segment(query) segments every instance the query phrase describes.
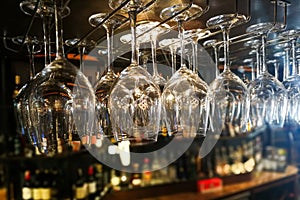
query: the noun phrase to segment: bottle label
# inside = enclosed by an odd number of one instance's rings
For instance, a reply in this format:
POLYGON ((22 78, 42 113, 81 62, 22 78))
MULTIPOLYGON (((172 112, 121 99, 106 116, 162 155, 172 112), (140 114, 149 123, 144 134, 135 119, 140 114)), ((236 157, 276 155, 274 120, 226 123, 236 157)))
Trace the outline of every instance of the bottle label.
POLYGON ((49 188, 42 188, 41 191, 41 196, 43 200, 50 200, 51 198, 51 189, 49 188))
POLYGON ((33 198, 34 200, 41 199, 42 195, 41 189, 39 188, 35 188, 31 191, 33 192, 32 195, 33 193, 33 198))
POLYGON ((23 187, 22 190, 22 198, 25 200, 32 199, 32 189, 27 187, 23 187))
POLYGON ((86 189, 83 185, 82 187, 77 187, 76 190, 76 194, 75 194, 77 199, 82 199, 86 197, 86 189))
POLYGON ((96 188, 96 182, 94 181, 89 183, 88 184, 88 190, 90 194, 91 194, 95 193, 97 189, 96 188))

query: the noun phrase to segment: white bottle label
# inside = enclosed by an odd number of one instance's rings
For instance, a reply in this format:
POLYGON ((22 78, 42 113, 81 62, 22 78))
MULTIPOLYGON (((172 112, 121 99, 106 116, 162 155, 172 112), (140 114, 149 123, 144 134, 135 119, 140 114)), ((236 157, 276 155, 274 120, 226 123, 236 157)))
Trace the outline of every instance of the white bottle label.
POLYGON ((96 192, 96 182, 94 181, 89 183, 88 184, 88 190, 90 194, 92 194, 96 192))
POLYGON ((22 198, 25 200, 32 199, 32 189, 27 187, 23 187, 22 190, 22 198))

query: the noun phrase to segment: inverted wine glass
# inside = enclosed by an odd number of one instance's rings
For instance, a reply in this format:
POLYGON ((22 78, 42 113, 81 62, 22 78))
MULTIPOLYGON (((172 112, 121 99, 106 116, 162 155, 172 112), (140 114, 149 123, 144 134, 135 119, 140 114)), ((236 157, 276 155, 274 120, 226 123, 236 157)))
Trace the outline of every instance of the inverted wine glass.
MULTIPOLYGON (((36 38, 26 37, 24 43, 27 47, 27 50, 29 54, 29 65, 30 63, 29 72, 29 81, 23 85, 16 96, 13 100, 13 101, 15 116, 17 120, 17 133, 24 138, 26 145, 31 145, 35 143, 35 141, 31 139, 36 137, 30 137, 32 130, 31 122, 28 115, 29 111, 28 110, 28 102, 23 100, 26 95, 27 95, 28 89, 28 84, 31 80, 35 74, 35 69, 34 54, 38 53, 41 49, 40 48, 36 48, 36 46, 40 46, 40 40, 39 42, 36 38)), ((13 42, 19 45, 23 44, 23 37, 16 37, 12 39, 13 42)))
POLYGON ((98 26, 99 24, 103 22, 103 26, 106 30, 107 50, 107 69, 104 75, 101 76, 96 82, 94 86, 95 93, 97 98, 96 101, 96 114, 97 120, 96 118, 98 128, 103 130, 105 137, 113 137, 111 120, 110 115, 108 111, 108 100, 109 94, 118 77, 114 72, 111 67, 113 62, 112 48, 113 42, 113 34, 115 27, 121 25, 123 21, 125 21, 126 17, 121 15, 116 14, 114 15, 104 22, 102 21, 107 17, 108 13, 99 13, 89 16, 89 23, 94 27, 98 26))
POLYGON ((56 59, 52 62, 33 78, 31 82, 32 86, 30 91, 29 102, 30 115, 35 134, 38 136, 38 148, 41 153, 47 156, 52 156, 61 153, 68 152, 70 148, 69 143, 74 135, 79 135, 83 144, 88 143, 88 137, 93 129, 94 121, 95 96, 91 85, 87 78, 77 67, 72 64, 64 57, 62 33, 62 23, 61 16, 62 8, 61 1, 59 0, 53 2, 55 21, 56 45, 56 59))
MULTIPOLYGON (((29 108, 29 98, 31 87, 33 87, 32 80, 33 76, 36 75, 33 60, 32 54, 30 60, 31 64, 30 77, 29 81, 22 87, 17 96, 14 100, 14 104, 16 112, 17 117, 24 133, 28 139, 27 141, 34 145, 38 144, 37 136, 33 130, 33 126, 29 108)), ((42 19, 43 31, 43 35, 45 66, 49 64, 51 59, 50 52, 51 52, 50 37, 50 25, 54 15, 53 4, 51 4, 51 1, 46 0, 44 1, 40 1, 37 7, 37 15, 42 19)), ((34 15, 33 11, 38 1, 34 0, 25 0, 20 3, 20 8, 25 14, 30 15, 34 15)), ((65 15, 68 15, 69 12, 68 7, 65 10, 65 15)), ((25 41, 29 38, 25 38, 24 42, 26 43, 29 41, 25 41)), ((28 49, 30 53, 34 49, 28 49)))
POLYGON ((281 82, 268 72, 266 61, 266 40, 267 36, 270 31, 274 30, 274 24, 266 22, 264 23, 260 23, 249 26, 246 31, 250 33, 255 33, 261 35, 262 53, 262 70, 260 75, 255 80, 250 82, 248 86, 249 91, 250 95, 251 108, 250 113, 250 117, 251 121, 255 122, 256 126, 259 127, 263 126, 267 124, 272 128, 281 127, 284 125, 285 118, 287 106, 287 94, 286 90, 284 86, 281 82))
POLYGON ((207 125, 207 118, 206 114, 208 113, 207 98, 207 91, 208 87, 206 83, 200 79, 200 77, 191 70, 187 68, 186 64, 184 62, 184 53, 183 49, 185 49, 184 30, 182 26, 183 22, 196 16, 200 16, 204 12, 201 7, 194 5, 177 15, 175 14, 190 6, 185 4, 176 4, 176 5, 163 9, 160 14, 161 19, 167 19, 173 16, 177 16, 173 19, 178 23, 179 36, 181 47, 181 66, 171 77, 166 84, 162 94, 163 116, 164 122, 169 134, 183 135, 185 137, 193 137, 197 135, 202 136, 206 135, 207 125), (200 123, 204 126, 199 127, 200 123), (201 129, 201 133, 197 131, 201 129))
POLYGON ((155 83, 152 77, 143 67, 139 66, 137 62, 136 39, 136 23, 137 9, 139 6, 136 1, 132 0, 129 3, 127 12, 130 18, 131 36, 131 49, 132 53, 131 58, 131 64, 122 71, 119 78, 109 94, 108 105, 112 123, 112 130, 115 137, 116 141, 120 142, 125 141, 129 141, 130 145, 142 145, 158 141, 157 140, 158 132, 159 130, 161 106, 161 99, 160 101, 161 93, 159 87, 155 83))
POLYGON ((283 84, 287 90, 288 102, 287 110, 286 123, 292 125, 299 125, 300 123, 300 116, 298 112, 300 108, 300 79, 299 72, 297 72, 296 59, 296 45, 299 33, 299 31, 297 30, 290 30, 280 33, 279 36, 280 38, 287 39, 289 40, 291 44, 292 58, 292 64, 291 75, 286 78, 283 82, 283 84))
POLYGON ((210 118, 212 122, 211 124, 212 130, 219 130, 219 125, 222 124, 222 135, 227 136, 234 137, 243 134, 247 131, 247 124, 249 108, 249 96, 247 88, 244 82, 236 75, 230 70, 229 57, 229 30, 233 27, 247 22, 248 21, 246 16, 241 14, 225 14, 213 17, 208 20, 206 24, 209 27, 219 27, 222 31, 223 35, 224 51, 224 69, 209 86, 208 96, 209 95, 211 109, 210 118))

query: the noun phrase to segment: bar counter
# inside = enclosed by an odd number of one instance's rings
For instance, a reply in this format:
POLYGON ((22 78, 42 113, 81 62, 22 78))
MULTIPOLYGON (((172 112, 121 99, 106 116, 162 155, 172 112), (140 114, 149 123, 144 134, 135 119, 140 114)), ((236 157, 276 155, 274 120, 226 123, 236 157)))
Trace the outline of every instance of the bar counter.
MULTIPOLYGON (((155 187, 143 188, 125 191, 113 192, 104 199, 109 200, 126 198, 129 199, 158 200, 203 200, 214 200, 219 199, 226 200, 254 199, 256 200, 265 198, 266 196, 261 197, 263 193, 267 191, 276 197, 276 199, 295 199, 296 200, 298 187, 298 168, 294 166, 288 166, 284 172, 275 172, 265 171, 252 173, 250 180, 240 181, 235 184, 233 179, 231 184, 224 184, 222 190, 216 192, 212 192, 204 194, 197 192, 196 182, 181 183, 177 183, 173 185, 165 186, 164 185, 155 187), (285 192, 281 194, 277 198, 276 194, 281 189, 285 192), (289 198, 281 198, 283 196, 288 197, 289 198), (290 190, 287 194, 287 189, 290 190)), ((274 197, 269 199, 275 200, 274 197)), ((271 195, 267 193, 268 197, 271 195)))

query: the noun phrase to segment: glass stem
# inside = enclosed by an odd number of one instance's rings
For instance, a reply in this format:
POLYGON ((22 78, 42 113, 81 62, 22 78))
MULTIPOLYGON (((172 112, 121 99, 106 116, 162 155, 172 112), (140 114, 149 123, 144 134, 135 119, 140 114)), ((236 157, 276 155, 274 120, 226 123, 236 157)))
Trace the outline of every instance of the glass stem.
POLYGON ((107 42, 107 67, 108 65, 107 70, 109 73, 111 70, 111 66, 113 58, 112 57, 112 51, 113 35, 113 27, 112 29, 111 25, 106 25, 107 42))
MULTIPOLYGON (((130 9, 128 13, 129 13, 130 18, 131 34, 131 51, 132 49, 131 64, 134 65, 138 65, 138 56, 136 40, 136 20, 137 12, 136 7, 135 9, 134 6, 132 8, 128 8, 130 9)), ((133 3, 134 5, 134 2, 133 3)))
POLYGON ((170 47, 171 59, 171 63, 172 67, 171 71, 172 75, 175 73, 176 69, 176 49, 172 44, 170 47))
POLYGON ((53 2, 55 2, 54 6, 55 10, 55 23, 56 41, 56 59, 61 59, 64 57, 63 40, 63 36, 62 38, 63 32, 62 19, 61 15, 61 11, 62 5, 61 6, 62 1, 60 0, 56 0, 53 2))
POLYGON ((262 35, 262 39, 261 37, 262 41, 262 73, 266 73, 267 72, 266 57, 266 35, 262 35))
POLYGON ((293 38, 291 42, 292 44, 292 70, 291 75, 295 75, 297 74, 296 63, 296 38, 293 38))
POLYGON ((33 78, 36 72, 35 71, 34 55, 34 44, 27 44, 27 49, 29 53, 29 60, 30 66, 29 75, 30 81, 33 78))
POLYGON ((219 53, 219 48, 218 47, 214 45, 213 47, 214 51, 215 63, 215 69, 216 71, 215 76, 217 77, 219 74, 219 55, 218 51, 219 53))
POLYGON ((80 45, 80 47, 78 48, 80 59, 80 71, 83 72, 84 72, 84 64, 83 59, 86 47, 85 49, 85 47, 80 45))
POLYGON ((198 47, 197 49, 198 39, 196 38, 194 38, 192 43, 193 53, 193 58, 192 56, 193 64, 193 72, 196 73, 197 73, 198 63, 198 47))
POLYGON ((223 46, 224 52, 224 71, 230 71, 229 58, 229 30, 225 27, 221 27, 223 35, 224 47, 223 46))
POLYGON ((251 81, 254 81, 256 78, 255 70, 254 63, 253 61, 251 64, 252 67, 251 72, 251 81))
POLYGON ((183 22, 182 20, 178 20, 178 29, 180 38, 181 46, 180 44, 181 48, 181 58, 180 63, 181 61, 181 67, 184 67, 185 66, 184 61, 185 55, 184 57, 185 53, 184 55, 185 48, 184 33, 183 22))
POLYGON ((46 67, 51 61, 51 48, 50 41, 51 43, 50 33, 51 19, 52 19, 51 15, 46 14, 42 16, 43 23, 44 45, 44 63, 46 67))
POLYGON ((152 36, 151 39, 151 50, 152 56, 153 72, 153 76, 159 76, 157 66, 156 50, 157 48, 157 40, 156 36, 152 36))
POLYGON ((285 62, 284 67, 284 79, 285 81, 290 74, 290 64, 289 60, 290 56, 290 51, 289 53, 290 49, 289 48, 285 48, 285 59, 284 64, 285 62))
POLYGON ((259 45, 256 49, 256 71, 257 69, 256 77, 257 77, 261 74, 260 59, 260 54, 259 47, 260 49, 259 45))

